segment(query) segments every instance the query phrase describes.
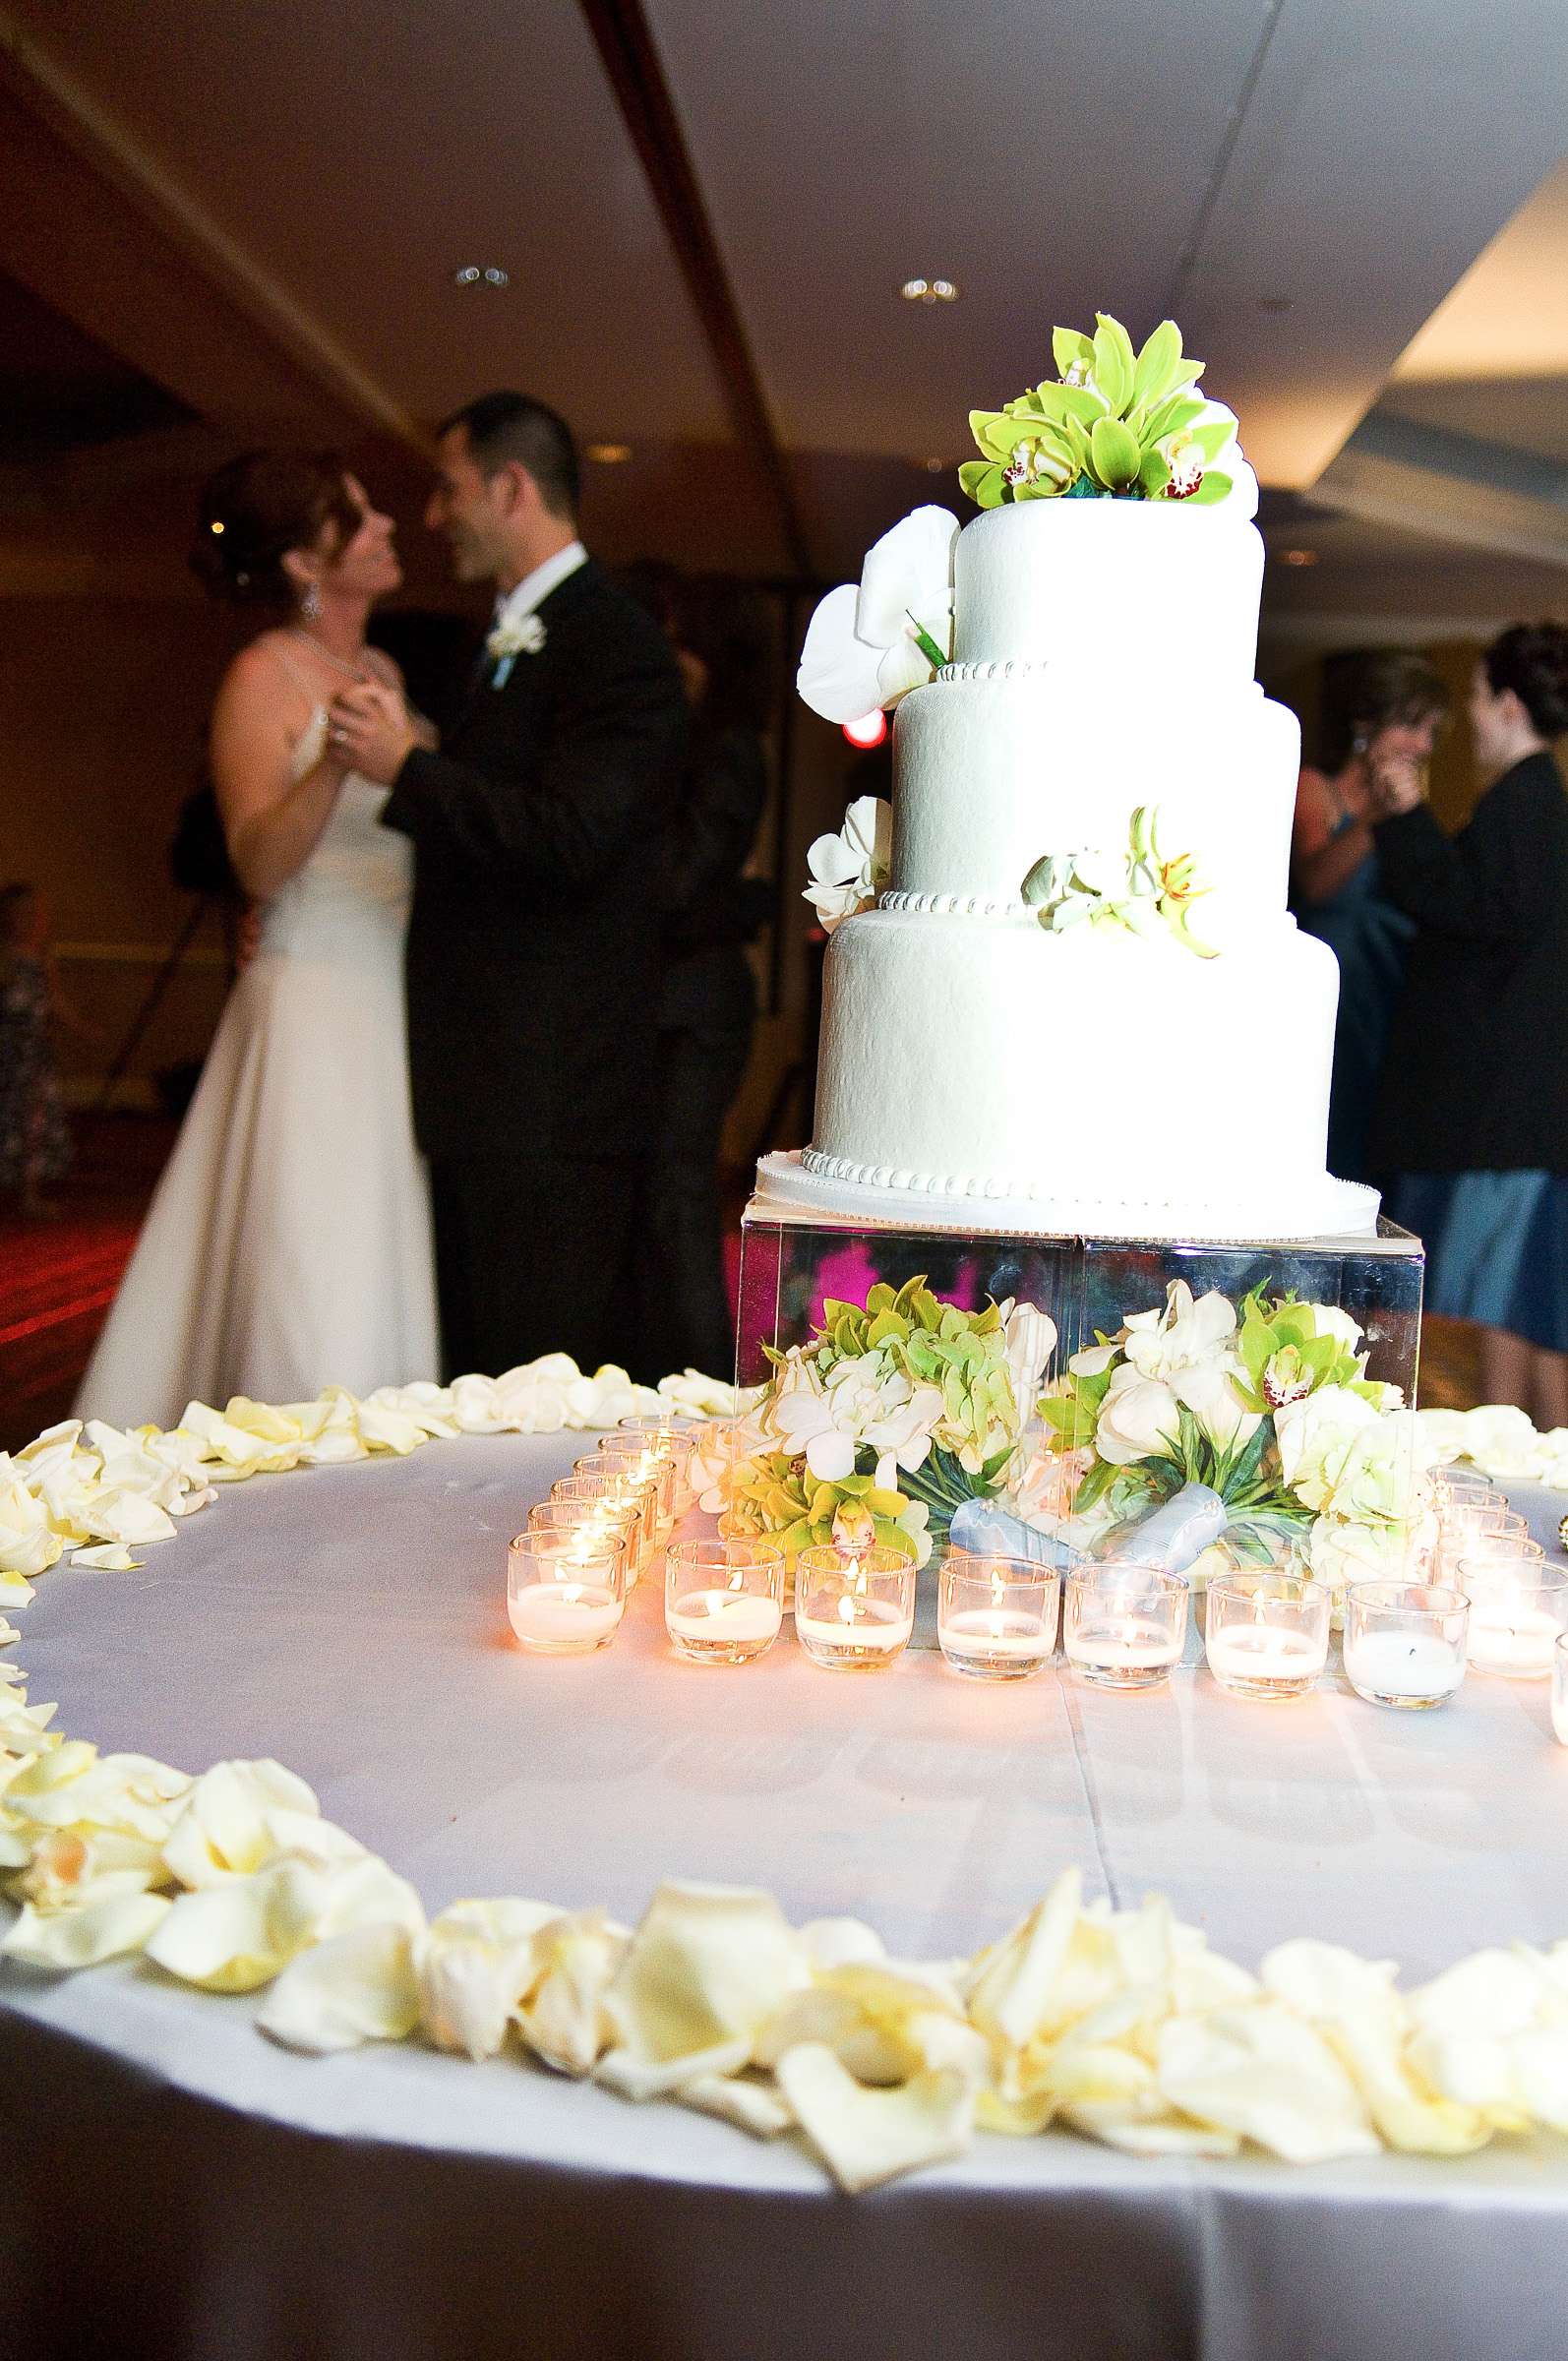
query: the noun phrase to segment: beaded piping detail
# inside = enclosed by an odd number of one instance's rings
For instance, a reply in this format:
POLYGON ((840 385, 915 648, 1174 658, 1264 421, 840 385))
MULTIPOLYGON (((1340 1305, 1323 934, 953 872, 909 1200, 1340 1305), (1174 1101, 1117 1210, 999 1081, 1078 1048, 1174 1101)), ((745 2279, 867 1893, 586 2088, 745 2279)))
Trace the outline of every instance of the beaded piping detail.
POLYGON ((877 906, 883 910, 944 915, 1033 917, 1028 905, 1016 898, 998 898, 929 893, 909 890, 883 892, 877 906))

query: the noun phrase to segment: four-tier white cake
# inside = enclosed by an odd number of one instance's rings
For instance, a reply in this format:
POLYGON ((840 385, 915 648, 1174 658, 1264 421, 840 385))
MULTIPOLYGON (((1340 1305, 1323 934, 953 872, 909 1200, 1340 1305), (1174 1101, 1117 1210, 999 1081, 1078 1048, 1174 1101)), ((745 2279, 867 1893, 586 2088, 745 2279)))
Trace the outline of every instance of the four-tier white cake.
POLYGON ((1045 499, 993 508, 967 524, 951 552, 952 659, 898 703, 893 738, 895 786, 889 874, 876 901, 836 928, 827 956, 814 1140, 801 1155, 764 1158, 758 1180, 765 1199, 838 1218, 1121 1238, 1269 1239, 1352 1235, 1374 1226, 1376 1196, 1327 1175, 1324 1150, 1339 972, 1327 947, 1298 932, 1286 907, 1289 843, 1298 758, 1297 723, 1253 681, 1264 546, 1241 503, 1190 508, 1169 499, 1045 499), (1116 901, 1130 847, 1144 854, 1136 901, 1116 901), (1138 837, 1134 815, 1158 823, 1158 862, 1138 837))

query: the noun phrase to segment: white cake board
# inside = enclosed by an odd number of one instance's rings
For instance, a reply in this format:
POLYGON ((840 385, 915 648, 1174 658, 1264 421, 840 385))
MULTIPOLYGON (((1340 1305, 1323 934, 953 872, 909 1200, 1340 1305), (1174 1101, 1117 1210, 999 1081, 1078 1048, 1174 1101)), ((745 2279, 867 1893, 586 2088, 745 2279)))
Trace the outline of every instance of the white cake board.
POLYGON ((827 1180, 804 1169, 801 1150, 764 1156, 757 1165, 757 1188, 747 1210, 749 1219, 800 1223, 821 1220, 880 1229, 1177 1243, 1337 1245, 1352 1240, 1376 1251, 1379 1194, 1374 1189, 1327 1177, 1306 1190, 1282 1194, 1268 1222, 1238 1217, 1230 1223, 1211 1205, 1183 1204, 1178 1200, 1128 1202, 1116 1206, 1039 1195, 1025 1199, 984 1196, 944 1196, 934 1192, 827 1180))

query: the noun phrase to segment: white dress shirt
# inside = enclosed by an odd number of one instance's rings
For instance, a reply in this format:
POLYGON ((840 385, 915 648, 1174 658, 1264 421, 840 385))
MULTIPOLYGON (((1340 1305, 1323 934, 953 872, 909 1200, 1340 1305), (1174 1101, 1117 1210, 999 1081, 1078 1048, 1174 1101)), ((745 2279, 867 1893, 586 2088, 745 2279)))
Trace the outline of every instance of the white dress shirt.
POLYGON ((509 622, 518 622, 532 614, 549 594, 586 562, 588 554, 580 540, 574 539, 525 575, 511 591, 497 598, 492 629, 509 622))

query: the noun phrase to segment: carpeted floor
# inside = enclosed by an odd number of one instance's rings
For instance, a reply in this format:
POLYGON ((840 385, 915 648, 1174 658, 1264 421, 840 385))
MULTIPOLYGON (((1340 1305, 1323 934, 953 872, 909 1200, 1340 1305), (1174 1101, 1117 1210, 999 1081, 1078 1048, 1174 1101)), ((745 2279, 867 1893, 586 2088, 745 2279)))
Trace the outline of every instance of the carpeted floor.
MULTIPOLYGON (((173 1137, 173 1125, 151 1117, 113 1116, 79 1120, 76 1168, 57 1192, 59 1219, 23 1224, 9 1206, 0 1212, 0 1449, 18 1449, 43 1428, 68 1415, 81 1375, 134 1244, 137 1230, 173 1137)), ((1423 1326, 1420 1398, 1424 1406, 1469 1407, 1478 1399, 1476 1332, 1466 1323, 1429 1317, 1423 1326)), ((734 1241, 727 1257, 734 1286, 734 1241)))

